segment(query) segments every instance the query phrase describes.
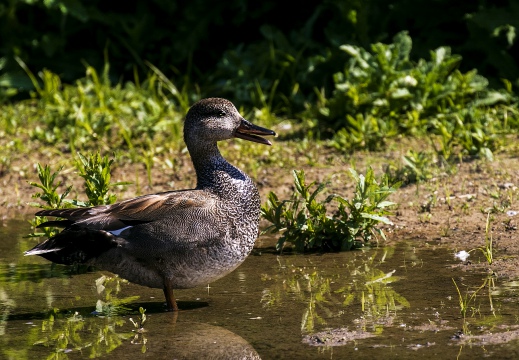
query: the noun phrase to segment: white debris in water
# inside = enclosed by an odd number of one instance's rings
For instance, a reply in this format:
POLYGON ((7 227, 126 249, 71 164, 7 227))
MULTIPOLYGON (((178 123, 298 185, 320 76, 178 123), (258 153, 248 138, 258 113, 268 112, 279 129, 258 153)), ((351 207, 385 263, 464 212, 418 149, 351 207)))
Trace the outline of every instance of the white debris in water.
POLYGON ((455 254, 455 258, 457 258, 464 262, 464 260, 465 262, 470 255, 470 254, 464 250, 461 251, 455 254))

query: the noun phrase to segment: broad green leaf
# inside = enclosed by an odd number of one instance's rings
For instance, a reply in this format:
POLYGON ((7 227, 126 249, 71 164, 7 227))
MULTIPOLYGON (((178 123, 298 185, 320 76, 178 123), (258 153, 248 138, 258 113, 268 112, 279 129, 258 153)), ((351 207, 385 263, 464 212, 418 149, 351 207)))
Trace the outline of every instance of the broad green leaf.
POLYGON ((385 224, 389 224, 389 225, 393 224, 387 217, 375 215, 374 214, 362 213, 361 212, 361 216, 365 218, 367 218, 381 222, 385 224))

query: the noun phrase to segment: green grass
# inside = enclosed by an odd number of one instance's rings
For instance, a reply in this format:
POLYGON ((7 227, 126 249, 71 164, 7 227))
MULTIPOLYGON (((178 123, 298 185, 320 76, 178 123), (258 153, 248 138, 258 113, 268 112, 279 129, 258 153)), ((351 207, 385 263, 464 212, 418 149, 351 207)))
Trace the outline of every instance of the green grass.
POLYGON ((33 99, 7 105, 0 114, 0 130, 17 137, 28 137, 45 145, 59 146, 69 151, 96 149, 108 150, 117 147, 125 148, 134 156, 138 156, 140 147, 148 147, 149 140, 164 142, 164 133, 168 133, 169 146, 181 147, 182 119, 188 107, 187 94, 182 94, 156 69, 142 82, 135 78, 134 82, 118 83, 113 84, 109 78, 109 64, 107 63, 100 75, 93 67, 87 66, 85 76, 74 84, 62 84, 59 76, 47 70, 40 72, 38 78, 26 69, 36 89, 32 95, 33 99))
POLYGON ((485 245, 481 247, 478 248, 484 256, 487 261, 488 265, 492 265, 494 258, 493 237, 491 231, 491 220, 490 211, 487 215, 487 217, 485 229, 485 245))

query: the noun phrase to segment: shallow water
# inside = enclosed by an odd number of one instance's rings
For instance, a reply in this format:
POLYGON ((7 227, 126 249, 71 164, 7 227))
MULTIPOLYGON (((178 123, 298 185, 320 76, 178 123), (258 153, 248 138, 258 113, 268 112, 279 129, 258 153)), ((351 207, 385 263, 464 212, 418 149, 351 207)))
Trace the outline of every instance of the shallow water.
POLYGON ((0 228, 0 359, 75 359, 97 357, 117 359, 140 358, 167 359, 256 359, 309 359, 380 358, 389 359, 426 358, 465 359, 486 357, 507 359, 519 358, 519 316, 518 297, 519 281, 502 281, 487 274, 465 273, 458 268, 452 252, 439 248, 416 250, 408 243, 389 248, 320 255, 278 255, 268 250, 258 249, 233 273, 207 287, 176 291, 180 312, 176 314, 164 312, 163 291, 125 283, 105 272, 54 265, 38 257, 24 257, 23 252, 33 246, 38 240, 23 238, 31 230, 25 221, 6 221, 0 228), (147 318, 141 331, 133 322, 139 323, 139 307, 145 308, 147 318), (467 303, 465 321, 460 313, 460 297, 467 303))

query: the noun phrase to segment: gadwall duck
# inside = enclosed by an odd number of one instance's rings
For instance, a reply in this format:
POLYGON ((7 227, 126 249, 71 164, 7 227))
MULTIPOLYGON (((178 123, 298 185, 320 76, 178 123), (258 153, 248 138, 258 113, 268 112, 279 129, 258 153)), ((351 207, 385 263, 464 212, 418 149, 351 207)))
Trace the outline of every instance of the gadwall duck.
POLYGON ((258 234, 260 211, 260 197, 255 184, 244 172, 227 162, 221 155, 217 146, 217 141, 238 138, 268 145, 272 143, 260 136, 277 135, 273 131, 254 125, 243 118, 231 102, 220 98, 208 98, 195 103, 187 113, 184 126, 184 139, 191 157, 197 177, 196 189, 165 192, 141 196, 111 205, 72 209, 43 210, 36 213, 37 216, 51 216, 66 219, 42 223, 40 227, 52 226, 65 227, 62 231, 25 253, 27 255, 39 255, 55 263, 66 264, 82 263, 115 273, 134 283, 150 287, 163 289, 168 310, 178 310, 172 289, 190 288, 210 283, 230 273, 244 261, 252 249, 258 234))

